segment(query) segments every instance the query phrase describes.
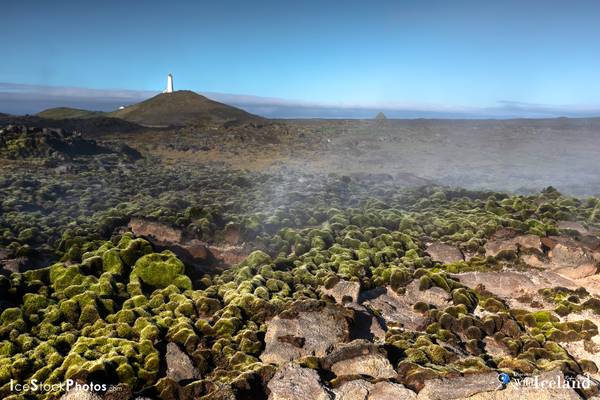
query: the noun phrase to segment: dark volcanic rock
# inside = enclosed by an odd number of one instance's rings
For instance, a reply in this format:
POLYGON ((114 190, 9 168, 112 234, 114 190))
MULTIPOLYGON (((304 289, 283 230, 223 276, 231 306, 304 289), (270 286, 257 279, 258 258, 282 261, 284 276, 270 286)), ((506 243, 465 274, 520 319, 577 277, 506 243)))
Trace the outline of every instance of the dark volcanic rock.
POLYGON ((80 133, 64 130, 60 128, 41 128, 29 126, 6 125, 0 129, 0 156, 12 159, 45 158, 67 160, 77 157, 83 157, 107 154, 120 154, 133 161, 141 158, 141 154, 135 150, 123 144, 114 149, 99 144, 94 140, 83 138, 80 133))

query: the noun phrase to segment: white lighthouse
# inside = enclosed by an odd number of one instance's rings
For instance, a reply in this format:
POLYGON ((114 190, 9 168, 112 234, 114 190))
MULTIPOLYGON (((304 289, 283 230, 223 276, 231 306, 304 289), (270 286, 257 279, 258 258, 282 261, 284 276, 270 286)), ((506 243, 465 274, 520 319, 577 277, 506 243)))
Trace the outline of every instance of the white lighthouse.
POLYGON ((174 91, 173 86, 173 76, 170 72, 167 77, 167 86, 164 92, 162 93, 171 93, 174 91))

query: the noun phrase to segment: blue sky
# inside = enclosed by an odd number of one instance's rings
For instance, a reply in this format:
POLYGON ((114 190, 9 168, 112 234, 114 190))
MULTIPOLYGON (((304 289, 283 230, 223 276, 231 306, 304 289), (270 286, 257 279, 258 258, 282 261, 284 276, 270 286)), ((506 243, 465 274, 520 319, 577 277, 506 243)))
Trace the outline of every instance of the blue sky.
POLYGON ((497 108, 510 109, 514 104, 557 110, 558 114, 584 110, 595 113, 600 107, 600 4, 594 1, 349 1, 171 1, 169 6, 162 1, 25 1, 3 0, 1 5, 0 44, 3 54, 0 64, 0 83, 110 90, 162 91, 166 72, 174 72, 176 89, 189 89, 201 92, 240 94, 297 101, 317 106, 349 108, 379 108, 446 111, 451 112, 497 108))

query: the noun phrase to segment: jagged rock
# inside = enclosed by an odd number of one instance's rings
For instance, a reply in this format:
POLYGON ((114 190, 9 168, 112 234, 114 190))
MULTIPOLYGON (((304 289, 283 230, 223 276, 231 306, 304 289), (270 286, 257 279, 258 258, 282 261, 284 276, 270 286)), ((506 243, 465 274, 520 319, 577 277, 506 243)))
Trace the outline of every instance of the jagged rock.
POLYGON ((116 152, 108 147, 100 145, 94 140, 86 139, 78 132, 64 132, 58 129, 42 128, 31 126, 21 126, 20 129, 3 129, 0 134, 0 155, 7 158, 12 159, 43 158, 56 160, 68 160, 77 157, 95 156, 108 154, 116 152))
POLYGON ((442 308, 450 305, 451 296, 443 289, 439 287, 432 287, 426 290, 420 290, 418 280, 414 280, 406 286, 405 289, 404 297, 409 299, 409 300, 413 305, 420 301, 437 307, 438 308, 442 308))
POLYGON ((334 390, 335 400, 368 400, 369 393, 372 389, 374 385, 367 381, 360 379, 345 382, 334 390))
POLYGON ((596 273, 596 266, 599 260, 594 256, 596 255, 583 245, 568 237, 556 236, 542 239, 543 246, 549 249, 547 258, 534 255, 524 255, 521 257, 524 262, 533 267, 542 268, 551 270, 569 279, 581 279, 596 273))
POLYGON ((418 302, 423 302, 434 305, 439 308, 450 305, 450 298, 447 292, 437 286, 424 291, 419 290, 418 285, 418 281, 415 280, 406 286, 404 295, 398 294, 389 287, 383 288, 379 288, 366 292, 362 296, 362 304, 370 308, 378 310, 386 323, 396 323, 410 330, 419 330, 423 329, 427 319, 420 313, 415 311, 412 306, 418 302))
POLYGON ((372 314, 370 310, 363 306, 355 303, 350 303, 345 306, 355 311, 355 317, 351 327, 351 337, 354 339, 366 339, 371 341, 380 340, 384 340, 385 336, 385 324, 379 320, 379 318, 372 314))
POLYGON ((419 393, 417 398, 425 400, 444 400, 463 399, 478 393, 494 390, 499 387, 498 373, 493 373, 475 374, 449 379, 434 379, 425 381, 423 389, 419 393))
POLYGON ((543 253, 542 243, 539 237, 535 235, 522 235, 507 239, 489 240, 484 247, 486 252, 486 256, 495 256, 504 251, 511 251, 518 252, 523 249, 534 250, 540 253, 543 253))
POLYGON ((433 243, 427 247, 426 251, 431 257, 434 261, 438 261, 446 264, 460 261, 464 260, 464 256, 462 252, 457 247, 449 245, 442 243, 433 243))
POLYGON ((359 339, 346 344, 339 345, 326 357, 322 361, 324 368, 331 370, 338 376, 349 375, 365 375, 377 379, 382 379, 392 378, 397 375, 393 367, 387 358, 384 352, 380 351, 378 347, 369 341, 359 339))
POLYGON ((536 400, 573 400, 582 398, 572 389, 549 387, 550 382, 564 381, 564 375, 559 371, 550 371, 537 376, 537 382, 546 382, 546 386, 538 385, 538 387, 527 386, 523 384, 519 386, 512 381, 504 388, 499 387, 498 373, 491 373, 471 375, 450 379, 438 379, 426 381, 423 389, 419 392, 418 399, 429 400, 509 400, 517 399, 536 400))
POLYGON ((207 248, 215 259, 220 261, 227 265, 233 265, 241 263, 249 254, 248 250, 243 246, 236 246, 232 245, 222 246, 212 246, 212 245, 207 248))
POLYGON ((584 227, 581 223, 574 221, 558 221, 557 224, 558 228, 562 230, 567 230, 574 231, 582 235, 585 235, 589 233, 588 229, 584 227))
POLYGON ((5 271, 9 273, 22 272, 26 269, 26 265, 28 261, 28 257, 19 257, 5 260, 0 260, 0 267, 5 271))
POLYGON ((161 223, 139 218, 132 218, 128 225, 129 229, 133 232, 135 236, 145 237, 143 238, 151 239, 159 245, 165 245, 175 243, 179 243, 182 241, 183 237, 182 231, 161 223))
POLYGON ((418 398, 414 392, 400 384, 389 382, 382 381, 375 384, 373 388, 369 393, 368 400, 391 400, 404 399, 408 400, 418 398))
POLYGON ((557 267, 565 267, 578 266, 586 264, 591 264, 595 263, 593 256, 585 249, 577 245, 557 243, 549 252, 548 255, 552 263, 557 267))
POLYGON ((525 254, 520 256, 521 260, 531 267, 540 268, 546 268, 547 265, 545 260, 543 260, 541 256, 534 254, 525 254))
POLYGON ((382 288, 382 290, 375 289, 364 295, 374 297, 364 301, 363 304, 370 308, 378 310, 386 323, 396 323, 405 328, 411 330, 421 330, 425 328, 426 322, 426 318, 420 313, 414 311, 409 300, 397 294, 392 290, 382 288))
POLYGON ((511 355, 506 346, 500 344, 492 337, 485 337, 483 340, 485 348, 486 353, 493 357, 511 355))
MULTIPOLYGON (((518 386, 511 382, 504 390, 492 390, 474 394, 467 399, 470 400, 512 400, 516 399, 523 400, 580 400, 581 396, 574 390, 569 388, 565 388, 549 387, 549 384, 556 382, 556 379, 560 379, 564 384, 564 375, 559 371, 549 371, 538 376, 538 382, 542 382, 538 387, 525 386, 525 385, 518 386), (545 386, 543 382, 547 382, 545 386)), ((443 399, 451 399, 447 397, 443 399)))
POLYGON ((264 362, 269 363, 280 364, 306 356, 324 357, 336 344, 349 341, 349 322, 346 316, 348 312, 341 306, 328 305, 315 309, 301 310, 305 303, 296 303, 290 311, 292 315, 280 315, 268 322, 267 331, 265 335, 265 349, 259 358, 264 362))
POLYGON ((61 396, 60 400, 102 400, 102 397, 92 392, 85 390, 82 388, 74 387, 62 396, 61 396))
POLYGON ((206 244, 196 239, 189 240, 185 240, 183 231, 161 223, 144 219, 136 218, 132 218, 128 224, 128 227, 135 236, 142 237, 151 242, 157 250, 169 250, 176 254, 185 264, 192 265, 205 262, 214 259, 206 244))
POLYGON ((561 276, 551 271, 539 271, 531 269, 525 273, 514 271, 484 272, 469 272, 458 274, 452 274, 451 276, 458 279, 463 284, 471 288, 475 288, 480 285, 490 292, 505 299, 513 299, 523 295, 537 294, 539 289, 558 286, 566 287, 574 290, 580 286, 572 281, 561 276))
POLYGON ((269 382, 267 386, 270 392, 269 400, 332 400, 333 396, 321 383, 319 376, 315 370, 304 368, 292 363, 291 363, 278 370, 269 382))
POLYGON ((194 366, 189 356, 178 348, 177 344, 172 343, 168 343, 165 357, 167 366, 166 376, 171 379, 177 382, 188 379, 195 379, 200 378, 200 375, 194 366))
POLYGON ((378 382, 374 384, 364 380, 360 379, 345 382, 334 390, 335 396, 335 400, 405 400, 415 399, 418 397, 414 392, 400 384, 384 381, 378 382))
POLYGON ((596 266, 592 264, 583 264, 583 265, 568 267, 563 267, 556 270, 555 272, 567 278, 572 279, 580 279, 596 274, 597 270, 596 266))
POLYGON ((328 295, 334 298, 337 303, 342 304, 349 302, 357 302, 359 297, 360 289, 360 285, 358 282, 354 282, 342 280, 339 280, 333 287, 329 289, 323 287, 320 289, 324 295, 328 295))

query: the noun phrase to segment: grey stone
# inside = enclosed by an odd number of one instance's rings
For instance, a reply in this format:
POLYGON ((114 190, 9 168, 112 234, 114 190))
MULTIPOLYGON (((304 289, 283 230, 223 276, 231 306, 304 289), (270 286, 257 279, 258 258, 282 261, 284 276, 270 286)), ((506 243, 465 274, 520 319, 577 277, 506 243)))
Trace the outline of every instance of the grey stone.
POLYGON ((267 386, 270 392, 269 400, 332 400, 333 394, 321 384, 319 376, 315 370, 303 368, 296 364, 290 363, 278 370, 269 382, 267 386))
POLYGON ((464 260, 464 256, 462 252, 457 247, 442 243, 433 243, 427 247, 426 251, 431 257, 434 261, 438 261, 446 264, 460 261, 464 260))
POLYGON ((278 316, 269 321, 265 337, 265 349, 259 358, 264 362, 268 363, 281 364, 306 356, 324 357, 336 344, 349 341, 349 323, 345 316, 346 312, 344 308, 340 306, 329 305, 319 310, 300 311, 294 318, 284 318, 278 316))
POLYGON ((179 348, 175 343, 168 343, 165 357, 167 366, 166 376, 177 382, 188 379, 196 379, 200 377, 200 375, 194 366, 189 356, 181 350, 179 348))

